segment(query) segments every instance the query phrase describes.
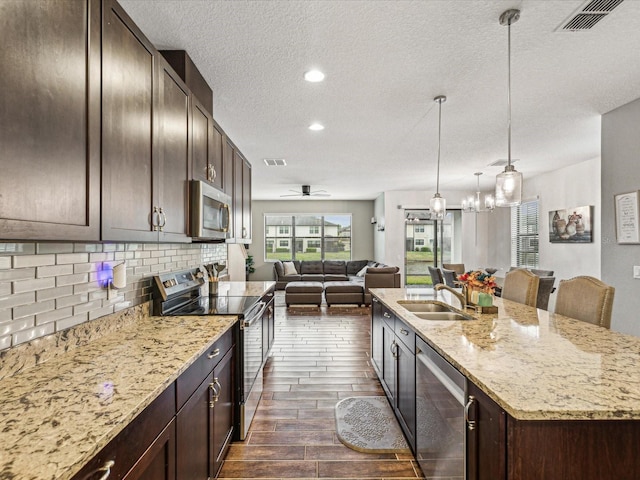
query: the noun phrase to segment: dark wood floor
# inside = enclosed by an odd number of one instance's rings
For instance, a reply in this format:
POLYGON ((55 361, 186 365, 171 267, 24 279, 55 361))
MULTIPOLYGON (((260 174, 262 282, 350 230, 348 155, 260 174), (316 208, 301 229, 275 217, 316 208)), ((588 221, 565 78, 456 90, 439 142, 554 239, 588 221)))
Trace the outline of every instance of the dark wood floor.
POLYGON ((407 455, 360 453, 343 446, 336 436, 334 406, 342 398, 361 395, 385 395, 370 363, 370 316, 352 313, 345 309, 327 311, 326 306, 311 313, 301 310, 288 311, 277 296, 276 311, 276 337, 271 356, 266 364, 263 396, 246 441, 232 444, 219 478, 300 479, 318 478, 333 479, 410 479, 422 478, 413 456, 407 455))

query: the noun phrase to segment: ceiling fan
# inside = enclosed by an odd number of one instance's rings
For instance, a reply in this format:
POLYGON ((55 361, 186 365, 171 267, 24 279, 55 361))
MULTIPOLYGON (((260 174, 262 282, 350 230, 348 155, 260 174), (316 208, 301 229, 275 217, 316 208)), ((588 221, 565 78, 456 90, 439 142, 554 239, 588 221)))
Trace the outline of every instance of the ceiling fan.
POLYGON ((289 190, 296 193, 290 194, 280 195, 280 197, 308 197, 312 196, 317 197, 328 197, 331 195, 324 190, 311 191, 311 185, 301 185, 301 191, 292 190, 294 189, 289 190))

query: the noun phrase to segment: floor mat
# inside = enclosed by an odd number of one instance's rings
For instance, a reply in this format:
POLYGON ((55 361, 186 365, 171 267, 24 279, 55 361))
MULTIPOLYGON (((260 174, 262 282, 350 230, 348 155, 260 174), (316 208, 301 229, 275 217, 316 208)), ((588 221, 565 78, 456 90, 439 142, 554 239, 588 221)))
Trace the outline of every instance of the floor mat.
POLYGON ((357 451, 373 453, 411 453, 409 448, 386 397, 382 396, 348 397, 337 403, 335 408, 337 436, 343 444, 357 451))

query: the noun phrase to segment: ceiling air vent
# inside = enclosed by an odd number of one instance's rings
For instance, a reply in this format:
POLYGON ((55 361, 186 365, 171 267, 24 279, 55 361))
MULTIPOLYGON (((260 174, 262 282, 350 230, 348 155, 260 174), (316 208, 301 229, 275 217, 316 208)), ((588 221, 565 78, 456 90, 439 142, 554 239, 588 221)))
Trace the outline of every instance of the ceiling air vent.
POLYGON ((605 17, 625 0, 589 0, 558 28, 556 31, 579 31, 588 30, 592 28, 601 20, 605 17))
POLYGON ((286 166, 286 160, 282 158, 264 158, 263 160, 266 165, 269 166, 286 166))

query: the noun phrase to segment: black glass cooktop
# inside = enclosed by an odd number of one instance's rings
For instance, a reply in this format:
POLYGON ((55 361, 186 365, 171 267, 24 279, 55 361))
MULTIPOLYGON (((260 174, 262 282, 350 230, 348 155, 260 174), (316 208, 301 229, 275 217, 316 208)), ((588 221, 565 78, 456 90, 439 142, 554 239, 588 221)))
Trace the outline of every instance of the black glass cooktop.
POLYGON ((256 296, 241 296, 237 297, 229 296, 217 296, 213 297, 203 296, 195 299, 191 302, 175 310, 171 311, 170 315, 175 316, 186 315, 244 315, 248 312, 260 301, 260 297, 256 296))

